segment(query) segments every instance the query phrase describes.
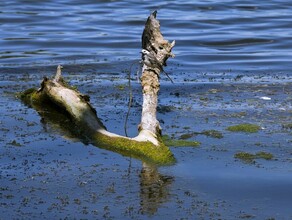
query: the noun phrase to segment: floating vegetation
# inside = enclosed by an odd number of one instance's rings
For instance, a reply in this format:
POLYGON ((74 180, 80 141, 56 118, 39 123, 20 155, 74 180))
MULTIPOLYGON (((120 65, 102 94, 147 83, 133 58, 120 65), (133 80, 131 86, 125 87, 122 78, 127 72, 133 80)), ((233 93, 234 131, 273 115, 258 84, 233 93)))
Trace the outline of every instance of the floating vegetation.
POLYGON ((121 84, 117 85, 114 87, 117 88, 117 89, 122 91, 125 90, 126 86, 127 85, 121 84))
POLYGON ((182 134, 179 138, 182 140, 188 139, 194 136, 195 135, 197 134, 193 133, 188 133, 186 134, 182 134))
POLYGON ((194 141, 178 140, 172 139, 167 135, 163 135, 162 138, 164 144, 169 147, 173 146, 174 147, 196 147, 200 145, 200 142, 194 141))
POLYGON ((239 152, 234 155, 234 158, 239 159, 247 163, 251 163, 254 162, 255 159, 262 159, 269 160, 273 159, 273 155, 271 153, 263 152, 259 152, 255 154, 253 154, 245 152, 239 152))
POLYGON ((282 124, 282 127, 283 129, 292 130, 292 123, 287 123, 289 124, 282 124))
POLYGON ((205 130, 202 132, 200 133, 209 137, 216 138, 220 139, 223 138, 223 134, 220 132, 216 130, 205 130))
POLYGON ((204 135, 208 137, 216 138, 220 139, 223 138, 223 134, 220 132, 216 130, 204 130, 201 132, 195 132, 184 134, 181 135, 180 138, 181 139, 183 140, 188 139, 194 136, 199 135, 204 135))
POLYGON ((260 126, 254 124, 250 124, 246 123, 247 124, 242 124, 231 126, 228 127, 227 130, 233 132, 239 132, 254 133, 258 132, 260 130, 260 126))
POLYGON ((246 115, 247 117, 247 113, 243 111, 241 112, 237 112, 230 115, 230 117, 241 118, 245 117, 246 115))
POLYGON ((12 141, 7 144, 18 147, 23 146, 15 140, 12 141))
POLYGON ((172 111, 176 108, 172 106, 161 105, 157 107, 157 111, 160 113, 164 114, 172 111))
POLYGON ((200 101, 208 101, 209 100, 208 97, 200 97, 200 99, 199 97, 200 101))

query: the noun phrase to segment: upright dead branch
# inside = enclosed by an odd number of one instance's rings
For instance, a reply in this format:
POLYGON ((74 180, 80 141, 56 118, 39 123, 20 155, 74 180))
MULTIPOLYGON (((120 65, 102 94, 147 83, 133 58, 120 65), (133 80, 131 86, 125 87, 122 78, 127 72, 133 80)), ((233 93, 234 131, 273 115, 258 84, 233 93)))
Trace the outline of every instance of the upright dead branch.
MULTIPOLYGON (((160 88, 159 77, 161 71, 161 67, 166 65, 166 62, 169 57, 174 57, 171 51, 175 44, 175 40, 171 43, 164 39, 160 31, 160 24, 156 17, 157 11, 154 11, 148 18, 142 36, 142 49, 146 50, 152 55, 156 58, 154 62, 158 61, 158 65, 149 65, 145 61, 142 70, 142 74, 141 81, 143 92, 143 104, 141 122, 139 126, 140 133, 147 132, 155 137, 161 135, 161 128, 159 122, 156 117, 157 104, 158 100, 158 93, 160 88)), ((144 59, 143 56, 142 54, 142 59, 144 59)))

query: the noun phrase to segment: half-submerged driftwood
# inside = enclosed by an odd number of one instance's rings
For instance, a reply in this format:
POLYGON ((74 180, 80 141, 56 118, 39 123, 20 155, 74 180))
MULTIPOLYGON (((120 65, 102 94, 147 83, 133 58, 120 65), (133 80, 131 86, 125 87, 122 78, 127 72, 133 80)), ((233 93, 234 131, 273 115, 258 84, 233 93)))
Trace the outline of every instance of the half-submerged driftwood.
POLYGON ((142 48, 146 50, 156 57, 156 65, 150 65, 144 62, 142 73, 141 81, 143 92, 143 106, 141 120, 139 127, 139 133, 137 137, 131 138, 122 136, 109 132, 101 122, 98 117, 96 111, 89 102, 89 97, 80 93, 66 84, 62 78, 61 73, 61 66, 58 66, 56 75, 52 80, 45 78, 41 84, 41 88, 37 90, 30 89, 22 93, 21 97, 31 104, 37 111, 49 105, 59 109, 69 116, 74 128, 78 129, 77 133, 82 133, 82 136, 86 136, 90 143, 103 148, 118 152, 124 155, 135 157, 158 164, 172 164, 175 160, 173 155, 167 146, 165 146, 161 138, 161 129, 158 121, 156 117, 157 97, 160 85, 159 82, 159 75, 163 68, 168 57, 173 57, 171 50, 175 42, 170 43, 164 39, 160 31, 160 26, 159 22, 156 18, 156 11, 149 16, 146 23, 142 38, 142 48))

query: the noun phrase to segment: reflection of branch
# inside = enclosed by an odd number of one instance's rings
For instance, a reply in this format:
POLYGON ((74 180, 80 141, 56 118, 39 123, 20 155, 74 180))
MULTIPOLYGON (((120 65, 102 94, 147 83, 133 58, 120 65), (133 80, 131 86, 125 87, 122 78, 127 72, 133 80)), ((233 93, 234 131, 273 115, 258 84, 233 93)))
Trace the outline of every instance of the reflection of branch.
POLYGON ((156 213, 159 206, 161 204, 167 201, 168 200, 169 190, 169 186, 174 180, 174 178, 169 176, 164 176, 158 173, 157 167, 149 165, 145 163, 143 163, 143 167, 141 171, 140 178, 140 183, 141 189, 140 187, 141 209, 142 213, 145 214, 152 215, 156 213))

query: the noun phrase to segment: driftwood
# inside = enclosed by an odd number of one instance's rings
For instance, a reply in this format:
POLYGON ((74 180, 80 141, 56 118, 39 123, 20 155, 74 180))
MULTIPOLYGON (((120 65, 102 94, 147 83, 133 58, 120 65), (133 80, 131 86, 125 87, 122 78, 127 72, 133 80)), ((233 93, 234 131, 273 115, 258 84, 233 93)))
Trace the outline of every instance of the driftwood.
POLYGON ((156 65, 151 66, 144 64, 142 68, 142 74, 141 81, 143 92, 143 102, 142 115, 141 122, 139 128, 140 132, 147 131, 148 135, 151 135, 155 140, 161 133, 161 128, 156 116, 158 94, 160 86, 159 80, 159 76, 161 72, 161 67, 166 64, 166 60, 170 57, 175 57, 171 52, 171 50, 175 44, 175 40, 171 43, 164 39, 160 31, 160 26, 159 22, 156 18, 156 11, 149 16, 144 29, 142 36, 142 49, 146 50, 153 55, 154 55, 159 63, 156 65))
POLYGON ((125 155, 137 157, 147 161, 153 162, 157 164, 169 164, 175 161, 173 155, 167 146, 165 146, 161 138, 161 129, 158 121, 156 117, 157 100, 157 96, 159 89, 159 75, 168 57, 174 56, 171 52, 174 42, 170 43, 164 39, 161 34, 159 22, 156 18, 156 11, 149 16, 146 23, 142 38, 142 48, 148 51, 156 57, 157 65, 150 66, 144 62, 142 73, 141 81, 143 92, 143 106, 141 120, 139 127, 139 133, 137 137, 131 138, 122 136, 109 132, 101 122, 98 117, 96 111, 89 102, 89 97, 80 93, 66 84, 63 79, 61 73, 61 66, 58 66, 56 76, 51 80, 46 78, 42 81, 40 89, 36 90, 31 89, 22 93, 22 98, 30 102, 33 107, 38 110, 45 107, 49 103, 50 106, 54 105, 56 108, 61 109, 64 113, 70 117, 71 121, 82 135, 87 137, 89 142, 97 146, 119 152, 125 155))

